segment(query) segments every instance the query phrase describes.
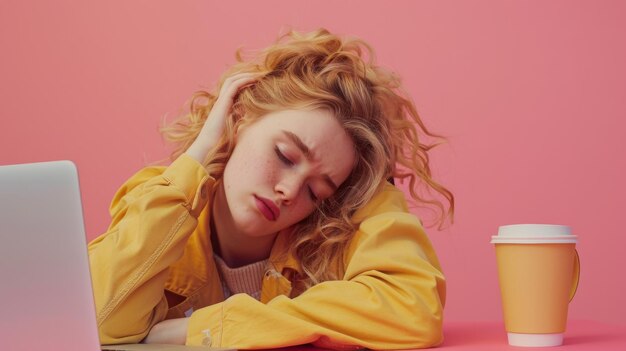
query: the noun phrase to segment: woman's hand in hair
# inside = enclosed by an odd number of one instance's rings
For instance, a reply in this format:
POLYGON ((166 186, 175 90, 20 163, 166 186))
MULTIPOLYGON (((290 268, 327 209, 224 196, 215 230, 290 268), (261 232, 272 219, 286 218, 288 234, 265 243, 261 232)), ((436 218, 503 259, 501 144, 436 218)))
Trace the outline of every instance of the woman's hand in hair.
POLYGON ((202 164, 206 156, 211 149, 216 145, 224 130, 226 119, 233 104, 233 100, 239 89, 255 81, 261 75, 258 73, 246 72, 248 73, 240 73, 230 76, 224 82, 221 88, 217 99, 214 104, 202 129, 198 136, 192 144, 185 152, 202 164))

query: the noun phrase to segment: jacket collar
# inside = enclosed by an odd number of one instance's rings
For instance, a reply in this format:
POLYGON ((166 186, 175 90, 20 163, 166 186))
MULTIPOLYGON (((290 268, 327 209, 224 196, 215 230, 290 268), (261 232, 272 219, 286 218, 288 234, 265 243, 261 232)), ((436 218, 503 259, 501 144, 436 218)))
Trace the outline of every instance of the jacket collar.
POLYGON ((277 236, 271 250, 269 259, 275 270, 279 272, 284 273, 284 269, 292 269, 298 273, 302 273, 299 267, 298 261, 296 260, 292 253, 288 252, 291 233, 289 230, 283 230, 277 234, 277 236))

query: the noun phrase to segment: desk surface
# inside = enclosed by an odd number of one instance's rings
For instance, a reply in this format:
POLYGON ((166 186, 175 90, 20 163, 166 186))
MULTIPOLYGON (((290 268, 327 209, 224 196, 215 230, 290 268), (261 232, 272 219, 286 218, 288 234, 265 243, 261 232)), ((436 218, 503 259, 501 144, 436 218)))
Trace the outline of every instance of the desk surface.
MULTIPOLYGON (((465 322, 445 321, 444 326, 445 343, 434 350, 478 350, 482 351, 499 350, 544 350, 548 351, 557 350, 596 350, 608 351, 617 350, 621 351, 626 350, 626 325, 614 325, 591 321, 578 320, 570 321, 567 326, 567 330, 564 335, 564 344, 558 347, 538 348, 515 347, 508 345, 507 336, 503 321, 493 322, 465 322)), ((324 350, 308 346, 298 346, 273 350, 285 351, 305 351, 324 350)))

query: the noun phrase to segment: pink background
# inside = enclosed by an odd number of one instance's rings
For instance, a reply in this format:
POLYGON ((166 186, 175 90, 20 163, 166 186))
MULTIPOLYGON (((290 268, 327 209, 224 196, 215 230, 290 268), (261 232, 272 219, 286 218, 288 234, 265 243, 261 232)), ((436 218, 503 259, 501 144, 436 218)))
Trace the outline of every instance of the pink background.
POLYGON ((428 230, 442 262, 448 281, 447 320, 497 320, 502 319, 494 249, 489 241, 501 225, 519 223, 569 224, 580 239, 578 247, 582 262, 581 285, 570 307, 570 317, 623 325, 626 257, 626 240, 619 220, 624 215, 625 171, 626 51, 624 47, 626 4, 619 1, 340 1, 247 1, 212 2, 198 1, 117 1, 90 3, 75 1, 27 1, 3 0, 0 4, 0 165, 70 158, 78 165, 89 239, 101 233, 108 224, 108 205, 117 187, 144 164, 166 157, 168 150, 156 130, 163 116, 174 117, 195 90, 213 87, 221 72, 234 61, 235 48, 259 49, 270 44, 285 25, 304 31, 323 26, 334 32, 362 37, 375 47, 379 63, 400 73, 425 122, 433 131, 447 135, 451 142, 432 151, 434 175, 455 193, 457 201, 456 223, 446 231, 428 230))

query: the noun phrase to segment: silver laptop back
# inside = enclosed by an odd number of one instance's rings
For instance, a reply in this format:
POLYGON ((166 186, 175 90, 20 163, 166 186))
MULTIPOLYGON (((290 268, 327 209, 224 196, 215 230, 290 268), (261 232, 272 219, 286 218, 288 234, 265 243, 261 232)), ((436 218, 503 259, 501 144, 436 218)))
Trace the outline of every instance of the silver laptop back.
POLYGON ((53 161, 38 163, 0 166, 0 348, 4 350, 100 350, 99 344, 88 260, 77 169, 71 161, 53 161))

